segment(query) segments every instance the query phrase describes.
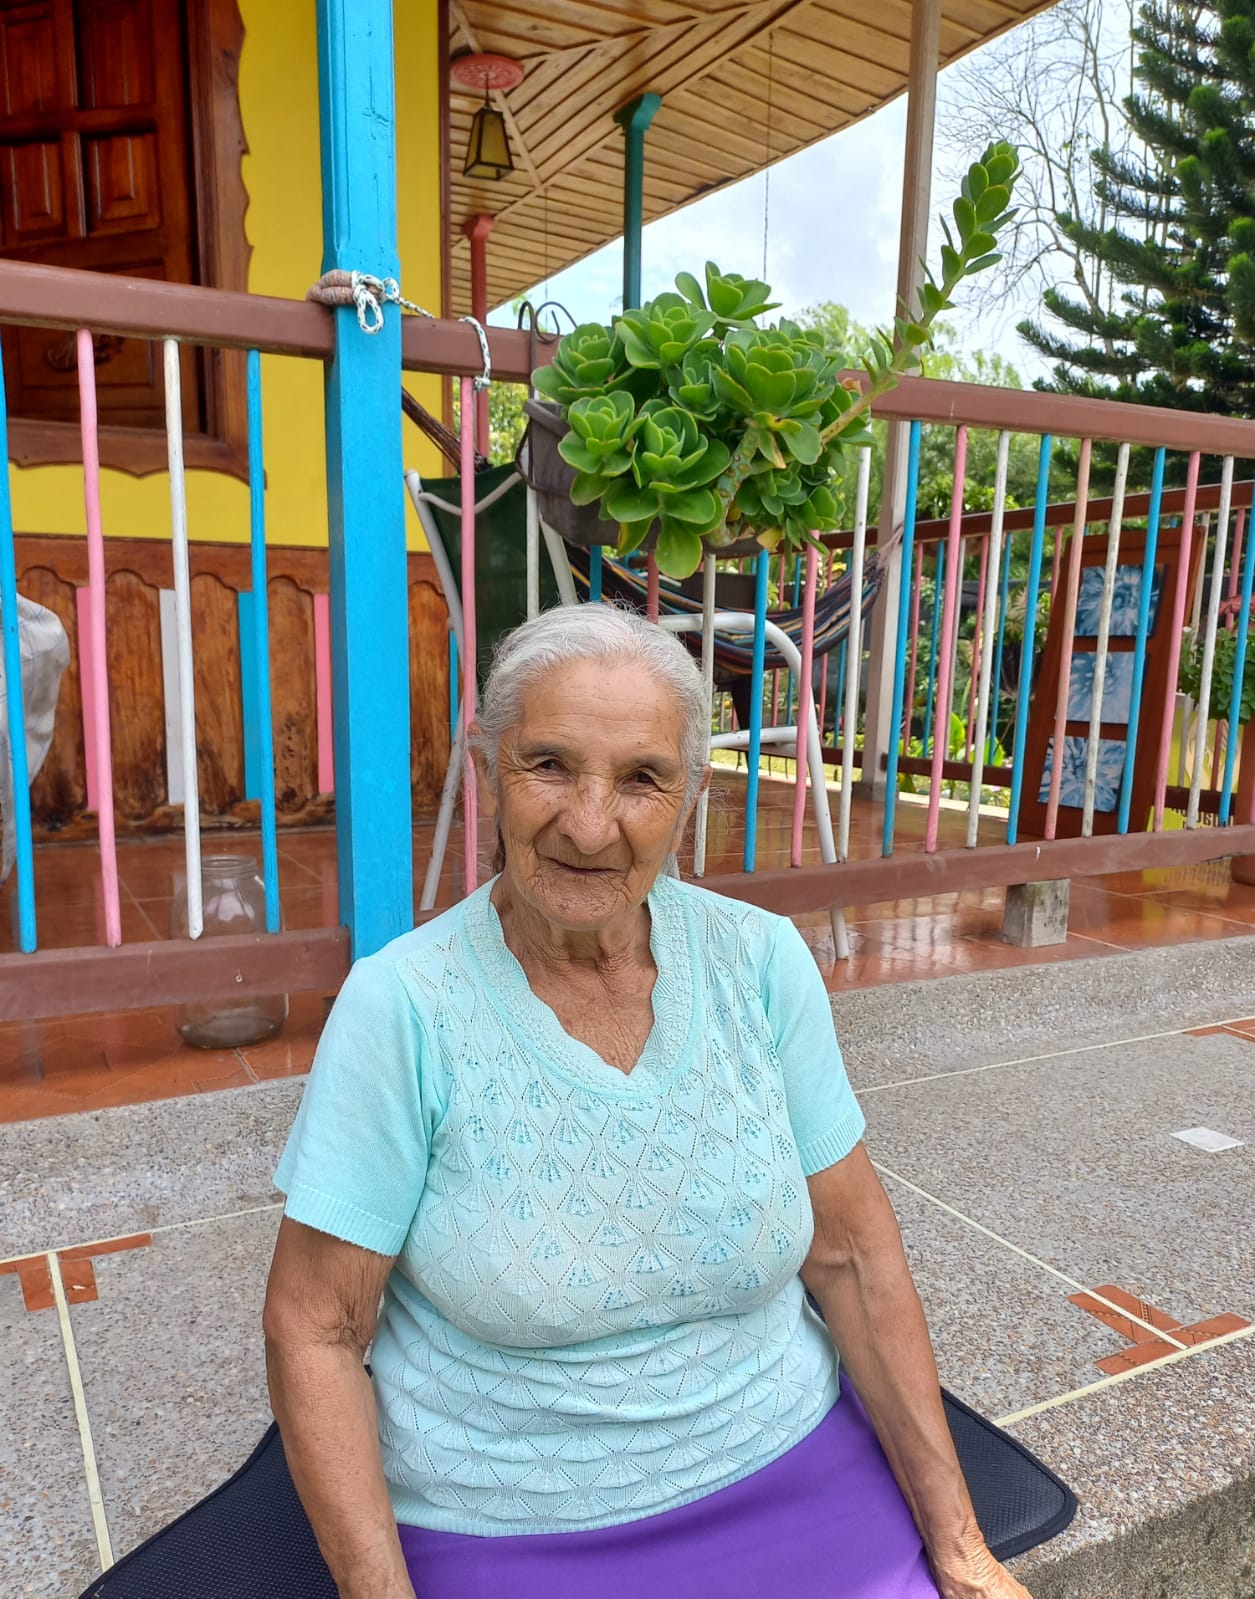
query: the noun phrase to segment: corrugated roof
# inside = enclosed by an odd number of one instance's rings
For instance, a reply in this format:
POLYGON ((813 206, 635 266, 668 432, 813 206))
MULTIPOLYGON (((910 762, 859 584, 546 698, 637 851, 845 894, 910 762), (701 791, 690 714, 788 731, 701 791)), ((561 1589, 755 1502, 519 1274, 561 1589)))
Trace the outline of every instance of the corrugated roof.
MULTIPOLYGON (((495 101, 505 110, 516 171, 501 182, 467 181, 461 171, 477 96, 453 84, 450 98, 453 311, 469 310, 469 247, 459 231, 466 217, 485 212, 498 218, 487 248, 490 305, 500 304, 618 236, 622 232, 623 136, 613 112, 645 90, 661 93, 663 103, 646 139, 644 214, 649 221, 847 127, 899 95, 907 86, 911 0, 506 0, 450 0, 450 51, 489 50, 511 56, 526 68, 523 83, 495 101)), ((1042 9, 1048 0, 943 0, 940 55, 943 66, 1042 9)))

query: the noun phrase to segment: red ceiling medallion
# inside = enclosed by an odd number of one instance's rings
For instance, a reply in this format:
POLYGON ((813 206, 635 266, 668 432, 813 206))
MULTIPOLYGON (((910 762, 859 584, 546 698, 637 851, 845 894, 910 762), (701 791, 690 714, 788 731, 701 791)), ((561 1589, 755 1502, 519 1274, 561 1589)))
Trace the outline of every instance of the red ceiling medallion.
POLYGON ((502 54, 477 52, 458 55, 451 60, 449 70, 452 81, 469 92, 481 94, 491 90, 503 92, 516 88, 524 76, 524 67, 518 62, 502 54))

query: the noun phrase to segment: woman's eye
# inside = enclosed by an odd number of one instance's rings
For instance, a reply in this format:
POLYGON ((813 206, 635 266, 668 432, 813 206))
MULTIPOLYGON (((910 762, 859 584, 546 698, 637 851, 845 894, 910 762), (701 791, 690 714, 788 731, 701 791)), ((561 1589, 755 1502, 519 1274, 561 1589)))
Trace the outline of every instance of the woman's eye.
POLYGON ((651 773, 644 771, 640 771, 633 774, 630 780, 634 786, 656 787, 656 781, 651 773))

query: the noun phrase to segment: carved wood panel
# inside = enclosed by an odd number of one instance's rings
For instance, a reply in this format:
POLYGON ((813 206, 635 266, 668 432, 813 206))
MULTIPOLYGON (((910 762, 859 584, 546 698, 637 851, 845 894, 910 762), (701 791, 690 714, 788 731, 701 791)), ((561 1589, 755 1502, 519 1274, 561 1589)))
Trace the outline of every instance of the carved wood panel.
MULTIPOLYGON (((170 587, 170 549, 166 541, 106 539, 108 641, 115 803, 120 834, 169 831, 182 825, 182 808, 168 804, 165 717, 159 592, 170 587)), ((206 828, 256 826, 258 803, 244 799, 244 725, 237 594, 252 587, 247 547, 193 543, 189 550, 193 584, 193 625, 202 817, 206 828)), ((318 795, 318 740, 313 595, 328 592, 327 551, 277 546, 269 552, 271 682, 278 822, 286 826, 327 821, 334 801, 318 795)), ((63 678, 52 748, 31 796, 36 838, 93 836, 96 814, 88 811, 75 594, 87 581, 86 546, 82 538, 25 535, 17 540, 19 590, 60 615, 70 641, 73 663, 63 678)), ((416 815, 433 813, 438 803, 448 752, 447 612, 428 555, 409 556, 413 805, 416 815)))
POLYGON ((132 571, 126 569, 109 574, 106 585, 106 653, 108 666, 114 805, 120 819, 143 822, 167 801, 166 749, 159 590, 132 571))
POLYGON ((274 744, 276 807, 280 813, 301 811, 318 791, 317 699, 316 690, 313 596, 287 576, 278 576, 268 582, 271 648, 272 723, 274 744))
POLYGON ((215 575, 203 573, 192 577, 191 601, 199 782, 201 807, 207 816, 223 816, 244 798, 244 740, 237 594, 215 575))
POLYGON ((411 750, 411 780, 416 810, 434 810, 438 804, 449 754, 449 681, 447 608, 439 591, 427 582, 412 582, 409 588, 411 750))

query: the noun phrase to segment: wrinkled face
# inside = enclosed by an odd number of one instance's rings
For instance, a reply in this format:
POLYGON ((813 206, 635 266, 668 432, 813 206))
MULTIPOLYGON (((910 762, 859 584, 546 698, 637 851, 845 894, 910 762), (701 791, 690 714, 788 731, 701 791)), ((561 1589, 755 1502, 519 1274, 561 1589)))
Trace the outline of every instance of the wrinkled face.
POLYGON ((672 694, 639 666, 578 661, 540 677, 526 693, 521 717, 502 739, 498 754, 498 805, 507 887, 553 924, 572 931, 594 931, 639 906, 678 843, 688 812, 681 750, 682 716, 672 694))

